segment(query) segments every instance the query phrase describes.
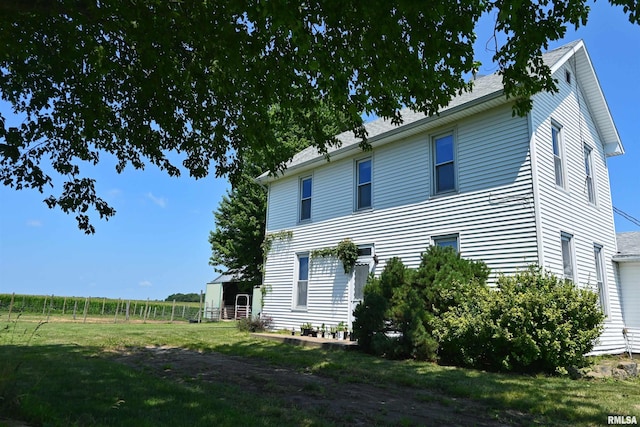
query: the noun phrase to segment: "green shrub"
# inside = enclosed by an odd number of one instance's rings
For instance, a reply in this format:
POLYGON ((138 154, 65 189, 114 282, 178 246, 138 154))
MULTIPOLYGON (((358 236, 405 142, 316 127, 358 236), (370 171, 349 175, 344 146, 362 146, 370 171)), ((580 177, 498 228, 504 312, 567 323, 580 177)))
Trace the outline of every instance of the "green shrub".
POLYGON ((407 269, 399 258, 393 258, 388 261, 379 279, 371 278, 365 287, 363 301, 354 312, 354 335, 363 351, 391 358, 412 358, 422 360, 435 360, 438 344, 433 336, 437 316, 460 302, 469 293, 468 287, 483 285, 488 277, 489 270, 484 263, 463 259, 453 249, 432 246, 423 254, 420 266, 417 270, 407 269))
POLYGON ((270 328, 272 321, 272 317, 261 317, 257 318, 243 318, 237 321, 237 327, 240 331, 249 332, 263 332, 270 328))
POLYGON ((589 290, 580 289, 571 283, 544 272, 538 267, 531 267, 527 270, 514 276, 500 276, 498 283, 498 291, 492 291, 485 288, 474 288, 471 295, 442 315, 436 335, 440 341, 439 356, 442 362, 464 366, 503 371, 561 373, 570 367, 581 367, 587 364, 585 354, 592 350, 596 340, 602 332, 603 315, 597 303, 597 295, 589 290))

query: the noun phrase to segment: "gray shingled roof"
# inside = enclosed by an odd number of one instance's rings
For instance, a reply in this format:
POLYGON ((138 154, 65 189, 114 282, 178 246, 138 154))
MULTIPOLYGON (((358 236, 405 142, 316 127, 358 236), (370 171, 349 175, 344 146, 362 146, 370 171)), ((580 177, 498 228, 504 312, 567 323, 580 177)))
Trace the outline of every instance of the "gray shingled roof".
POLYGON ((635 258, 640 257, 640 232, 625 232, 621 233, 617 233, 616 237, 617 239, 618 253, 616 258, 633 257, 635 258))
MULTIPOLYGON (((477 78, 474 82, 472 91, 464 93, 452 99, 450 103, 439 112, 440 116, 469 107, 488 100, 502 97, 504 90, 501 74, 496 73, 477 78)), ((379 118, 365 124, 368 141, 371 143, 399 131, 405 131, 411 128, 415 127, 435 118, 406 108, 401 111, 403 122, 400 126, 392 124, 390 120, 379 118)), ((294 169, 325 158, 315 147, 311 146, 296 154, 287 164, 287 169, 294 169)), ((578 45, 583 41, 577 40, 543 54, 542 59, 547 66, 552 68, 578 45)), ((351 131, 347 131, 336 136, 341 142, 340 146, 328 147, 328 154, 334 154, 352 149, 358 146, 360 140, 354 136, 351 131)), ((267 172, 259 176, 258 180, 267 178, 269 173, 267 172)))
POLYGON ((231 274, 226 274, 226 273, 220 275, 210 282, 208 283, 227 283, 238 282, 239 278, 231 274))

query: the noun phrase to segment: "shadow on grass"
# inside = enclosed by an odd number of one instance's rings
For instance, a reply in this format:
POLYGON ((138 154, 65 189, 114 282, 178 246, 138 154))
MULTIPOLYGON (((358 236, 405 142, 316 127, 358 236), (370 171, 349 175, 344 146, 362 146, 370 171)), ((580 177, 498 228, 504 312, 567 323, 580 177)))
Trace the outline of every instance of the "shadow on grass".
POLYGON ((554 425, 599 425, 606 424, 608 415, 616 414, 635 415, 640 411, 640 380, 626 381, 604 380, 574 380, 564 377, 534 376, 494 373, 443 366, 431 363, 407 361, 391 361, 352 351, 302 348, 285 344, 250 339, 229 344, 211 346, 209 350, 229 354, 257 358, 276 364, 333 378, 344 383, 368 383, 382 388, 396 386, 414 388, 413 392, 437 395, 452 402, 460 398, 471 399, 483 405, 489 413, 497 414, 498 418, 519 424, 527 419, 537 424, 554 425))
POLYGON ((66 345, 24 346, 0 345, 0 366, 18 366, 13 382, 14 392, 17 399, 13 405, 3 405, 4 399, 0 395, 0 411, 4 416, 24 421, 32 425, 63 426, 157 426, 161 425, 226 426, 250 425, 261 426, 297 425, 324 425, 318 420, 305 420, 308 416, 295 410, 281 408, 278 402, 267 397, 248 393, 232 385, 204 383, 186 378, 181 381, 167 380, 113 361, 100 355, 101 349, 66 345))

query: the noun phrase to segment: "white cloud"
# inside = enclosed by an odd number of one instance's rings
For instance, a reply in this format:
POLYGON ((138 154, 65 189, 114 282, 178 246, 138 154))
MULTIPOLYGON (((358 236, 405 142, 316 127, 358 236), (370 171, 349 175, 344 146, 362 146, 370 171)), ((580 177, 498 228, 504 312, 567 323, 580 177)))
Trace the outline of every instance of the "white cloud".
POLYGON ((147 192, 147 198, 157 205, 163 208, 166 207, 167 203, 167 199, 163 197, 158 197, 154 196, 150 191, 148 194, 147 192))
POLYGON ((142 287, 151 287, 152 285, 152 283, 151 282, 147 280, 142 280, 144 281, 139 282, 139 286, 142 287))
POLYGON ((38 220, 31 219, 27 221, 26 224, 29 227, 42 227, 43 225, 42 221, 38 220))

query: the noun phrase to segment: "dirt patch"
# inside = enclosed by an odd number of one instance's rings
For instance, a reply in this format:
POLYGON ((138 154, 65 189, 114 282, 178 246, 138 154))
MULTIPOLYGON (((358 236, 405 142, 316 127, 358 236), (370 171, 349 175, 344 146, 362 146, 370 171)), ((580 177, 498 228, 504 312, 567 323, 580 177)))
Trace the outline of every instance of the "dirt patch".
POLYGON ((513 426, 529 424, 534 420, 526 414, 516 412, 490 413, 484 405, 472 400, 447 397, 425 390, 399 386, 341 383, 334 379, 274 366, 262 361, 210 352, 201 352, 169 347, 146 347, 115 354, 115 360, 165 379, 182 382, 186 379, 223 384, 232 384, 253 393, 261 393, 282 401, 284 406, 313 409, 322 407, 322 418, 331 424, 356 426, 371 425, 406 425, 513 426))

